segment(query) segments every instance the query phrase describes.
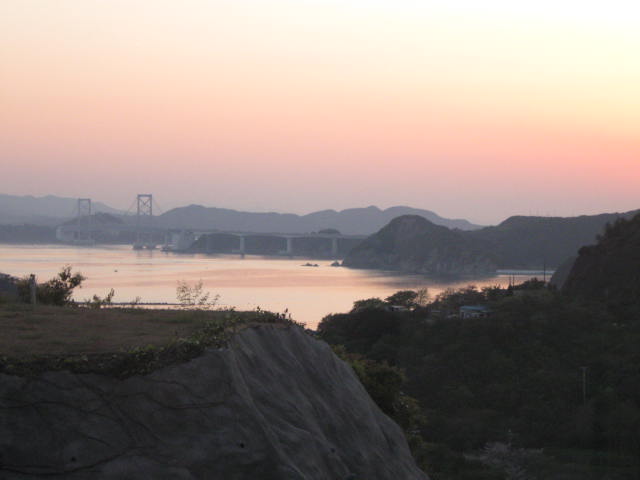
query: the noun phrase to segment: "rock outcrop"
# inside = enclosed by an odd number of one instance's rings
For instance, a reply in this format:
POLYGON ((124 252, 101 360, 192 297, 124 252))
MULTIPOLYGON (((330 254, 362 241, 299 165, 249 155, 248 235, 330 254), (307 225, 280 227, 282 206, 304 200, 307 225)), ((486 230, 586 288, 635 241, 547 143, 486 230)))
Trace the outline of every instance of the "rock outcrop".
POLYGON ((175 479, 328 479, 428 479, 414 464, 401 429, 380 411, 370 398, 349 366, 335 356, 328 345, 314 339, 296 327, 285 328, 262 326, 244 330, 233 338, 227 348, 206 350, 203 355, 188 362, 171 366, 146 375, 120 379, 100 375, 50 372, 31 378, 0 375, 0 477, 4 479, 53 478, 84 479, 170 478, 175 479))
POLYGON ((377 233, 369 237, 351 251, 343 261, 343 265, 350 267, 395 270, 433 275, 457 276, 490 274, 495 273, 496 264, 492 257, 486 253, 483 242, 471 239, 460 232, 436 225, 419 216, 409 215, 396 218, 377 233))

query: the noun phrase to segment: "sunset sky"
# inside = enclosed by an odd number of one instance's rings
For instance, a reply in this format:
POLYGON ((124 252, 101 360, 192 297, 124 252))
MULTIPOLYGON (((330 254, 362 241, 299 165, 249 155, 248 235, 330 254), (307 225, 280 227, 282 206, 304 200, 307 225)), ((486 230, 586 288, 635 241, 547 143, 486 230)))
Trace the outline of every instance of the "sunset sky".
POLYGON ((1 0, 0 11, 0 193, 89 197, 126 210, 137 193, 154 193, 163 208, 193 203, 248 210, 304 213, 325 208, 408 205, 485 224, 496 223, 513 214, 571 215, 640 209, 640 2, 539 0, 535 2, 500 1, 304 0, 1 0))

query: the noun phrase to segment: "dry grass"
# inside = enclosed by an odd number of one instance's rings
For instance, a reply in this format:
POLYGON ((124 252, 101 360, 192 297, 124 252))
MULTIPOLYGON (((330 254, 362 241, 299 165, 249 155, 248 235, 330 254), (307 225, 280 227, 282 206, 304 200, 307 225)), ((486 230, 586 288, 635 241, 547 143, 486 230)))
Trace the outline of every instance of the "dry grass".
POLYGON ((164 345, 177 338, 186 338, 193 334, 207 322, 223 316, 224 312, 127 309, 107 309, 95 310, 84 308, 73 308, 42 306, 34 308, 19 304, 0 305, 0 356, 22 358, 37 355, 69 355, 115 353, 149 345, 164 345))

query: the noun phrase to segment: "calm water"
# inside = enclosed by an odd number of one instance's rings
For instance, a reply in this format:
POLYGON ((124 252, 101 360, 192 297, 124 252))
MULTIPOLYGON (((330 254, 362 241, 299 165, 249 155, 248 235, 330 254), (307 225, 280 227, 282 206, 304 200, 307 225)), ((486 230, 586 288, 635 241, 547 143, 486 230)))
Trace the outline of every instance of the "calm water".
MULTIPOLYGON (((143 302, 176 302, 176 284, 181 280, 194 284, 201 279, 207 292, 220 295, 219 306, 234 306, 239 310, 260 308, 281 312, 287 307, 296 320, 306 322, 312 329, 328 313, 349 311, 354 300, 373 297, 383 298, 400 289, 427 288, 433 297, 447 288, 474 284, 478 286, 509 284, 507 275, 447 283, 418 275, 400 275, 390 272, 329 267, 329 261, 249 256, 243 259, 232 255, 173 254, 156 251, 135 251, 129 246, 81 247, 53 245, 48 246, 0 245, 0 272, 19 276, 35 273, 41 282, 55 275, 63 265, 69 264, 88 278, 75 296, 79 302, 96 294, 103 296, 114 287, 116 302, 128 302, 139 296, 143 302), (320 264, 317 268, 300 266, 307 262, 320 264)), ((519 274, 515 279, 522 281, 531 277, 519 274)))

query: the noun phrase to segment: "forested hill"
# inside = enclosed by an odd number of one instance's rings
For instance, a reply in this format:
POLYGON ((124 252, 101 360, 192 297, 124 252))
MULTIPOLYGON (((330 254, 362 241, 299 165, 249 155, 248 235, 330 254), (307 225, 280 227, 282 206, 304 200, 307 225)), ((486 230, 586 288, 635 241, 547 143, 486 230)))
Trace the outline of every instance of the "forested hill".
POLYGON ((629 218, 639 212, 638 210, 624 213, 611 213, 589 216, 567 217, 549 217, 515 216, 509 218, 497 226, 487 227, 474 232, 469 232, 469 236, 492 244, 494 252, 499 256, 499 263, 502 268, 540 268, 546 265, 553 268, 557 267, 570 257, 575 256, 582 246, 592 244, 596 241, 596 237, 602 232, 606 224, 614 222, 619 218, 629 218))
POLYGON ((407 215, 395 219, 377 233, 371 236, 353 249, 344 260, 343 265, 358 268, 370 268, 396 270, 434 275, 479 275, 493 273, 497 266, 488 246, 481 240, 474 239, 461 232, 437 225, 419 216, 407 215))
MULTIPOLYGON (((640 341, 639 314, 620 315, 602 302, 569 297, 554 289, 549 289, 540 281, 532 281, 514 288, 463 288, 438 295, 431 303, 417 303, 405 292, 399 292, 385 299, 364 299, 355 303, 351 312, 326 316, 317 328, 320 338, 364 359, 404 370, 408 382, 401 387, 403 393, 417 400, 425 419, 416 429, 426 444, 415 456, 424 457, 432 480, 468 479, 621 480, 640 478, 640 370, 638 366, 638 345, 640 341), (460 307, 465 305, 485 305, 489 308, 488 318, 459 318, 460 307), (475 459, 504 471, 494 476, 471 462, 475 459), (387 307, 402 297, 407 311, 394 311, 387 307)), ((404 413, 387 406, 392 416, 404 413)))
POLYGON ((564 285, 564 292, 592 299, 596 298, 619 304, 640 304, 640 213, 631 219, 620 219, 608 226, 596 245, 580 248, 579 255, 574 264, 564 285))
POLYGON ((417 215, 427 219, 436 224, 464 230, 481 228, 465 220, 444 218, 431 211, 402 206, 394 207, 382 210, 374 206, 363 208, 353 208, 340 211, 324 210, 302 215, 267 212, 245 212, 228 209, 205 207, 197 204, 173 209, 161 215, 158 219, 161 224, 170 228, 214 229, 225 231, 238 231, 262 233, 305 233, 327 229, 336 229, 344 234, 368 235, 379 230, 394 218, 404 215, 417 215))
POLYGON ((509 218, 497 226, 487 227, 473 231, 455 231, 444 229, 425 220, 419 221, 414 216, 406 216, 395 219, 388 225, 367 239, 344 259, 344 265, 359 268, 379 268, 426 273, 463 274, 499 269, 518 268, 527 269, 556 268, 569 258, 576 255, 581 247, 595 242, 598 235, 602 233, 606 225, 620 218, 630 218, 639 211, 564 218, 558 217, 534 217, 518 216, 509 218))

